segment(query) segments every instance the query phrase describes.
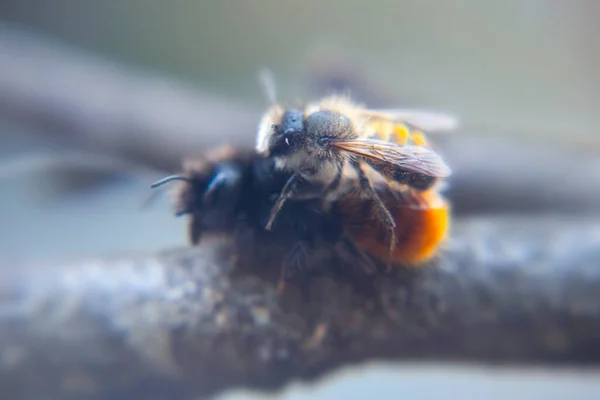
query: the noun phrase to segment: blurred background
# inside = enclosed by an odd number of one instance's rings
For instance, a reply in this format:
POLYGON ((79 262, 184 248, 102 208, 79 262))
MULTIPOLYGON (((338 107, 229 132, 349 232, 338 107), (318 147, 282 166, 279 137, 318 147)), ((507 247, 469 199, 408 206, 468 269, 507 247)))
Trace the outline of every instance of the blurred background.
MULTIPOLYGON (((318 96, 332 90, 347 90, 369 106, 423 108, 453 113, 461 118, 460 131, 436 139, 455 169, 456 183, 449 193, 459 214, 499 212, 597 212, 600 207, 600 111, 600 3, 592 0, 482 2, 477 0, 317 1, 241 1, 199 2, 139 0, 105 2, 5 0, 0 4, 0 180, 2 187, 0 214, 0 261, 5 264, 146 252, 186 244, 184 221, 173 218, 165 195, 148 204, 149 183, 178 168, 181 157, 200 153, 209 145, 232 143, 252 146, 256 123, 267 102, 256 75, 263 66, 275 72, 280 100, 318 96)), ((546 374, 530 378, 520 390, 513 380, 496 381, 470 370, 382 367, 356 370, 310 390, 296 387, 286 394, 291 398, 331 398, 335 392, 354 399, 375 387, 389 398, 417 391, 437 398, 450 392, 507 395, 524 398, 564 398, 568 395, 600 396, 600 379, 579 382, 580 373, 557 377, 546 374)), ((227 398, 245 398, 245 393, 236 393, 227 398)))

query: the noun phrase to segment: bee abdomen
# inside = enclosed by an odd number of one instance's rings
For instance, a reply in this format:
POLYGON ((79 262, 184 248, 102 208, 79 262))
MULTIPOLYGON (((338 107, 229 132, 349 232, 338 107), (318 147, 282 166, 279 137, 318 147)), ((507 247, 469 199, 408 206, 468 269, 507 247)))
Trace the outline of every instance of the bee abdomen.
MULTIPOLYGON (((419 194, 420 207, 411 207, 409 199, 399 201, 388 195, 381 197, 392 214, 396 223, 395 231, 397 239, 396 246, 392 255, 392 262, 399 265, 410 266, 418 266, 429 260, 436 254, 446 237, 450 221, 450 207, 446 200, 435 191, 430 191, 419 194)), ((366 215, 357 211, 366 205, 373 211, 374 206, 370 201, 349 195, 340 200, 338 204, 341 219, 347 232, 357 246, 384 264, 388 256, 389 246, 387 239, 386 230, 382 223, 374 216, 374 212, 366 215)))
POLYGON ((383 121, 375 121, 371 123, 371 129, 373 133, 373 136, 379 139, 389 141, 404 146, 408 145, 423 146, 428 146, 428 141, 424 132, 418 129, 413 129, 404 123, 395 123, 388 121, 383 121))
POLYGON ((432 187, 436 182, 437 178, 429 175, 423 174, 418 173, 408 172, 399 168, 395 168, 394 175, 393 179, 398 182, 405 184, 415 189, 423 191, 428 189, 432 187))
POLYGON ((437 178, 430 175, 409 171, 403 168, 395 166, 382 162, 376 162, 372 160, 365 160, 368 164, 383 176, 400 184, 407 185, 415 189, 422 191, 429 189, 437 182, 437 178))

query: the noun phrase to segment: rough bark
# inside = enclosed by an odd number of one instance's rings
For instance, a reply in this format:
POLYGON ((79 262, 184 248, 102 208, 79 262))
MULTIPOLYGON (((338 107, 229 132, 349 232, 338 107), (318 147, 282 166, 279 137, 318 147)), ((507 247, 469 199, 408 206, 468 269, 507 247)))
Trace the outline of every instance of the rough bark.
POLYGON ((342 277, 322 276, 311 281, 307 295, 292 286, 280 297, 275 288, 279 265, 269 256, 237 257, 226 240, 208 242, 198 249, 179 249, 161 253, 53 266, 45 265, 3 269, 0 332, 0 389, 7 398, 179 398, 198 398, 236 387, 276 390, 292 380, 316 378, 339 367, 370 360, 428 359, 492 363, 597 365, 600 360, 600 219, 544 218, 485 218, 456 221, 451 243, 434 264, 417 272, 382 275, 374 280, 377 292, 368 291, 368 282, 352 283, 342 277))

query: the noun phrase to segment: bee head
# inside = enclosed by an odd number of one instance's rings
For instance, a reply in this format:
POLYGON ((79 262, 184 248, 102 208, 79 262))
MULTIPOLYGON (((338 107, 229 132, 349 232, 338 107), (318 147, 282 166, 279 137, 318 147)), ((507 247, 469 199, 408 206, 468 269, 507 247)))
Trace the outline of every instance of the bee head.
POLYGON ((335 139, 342 139, 352 136, 354 132, 352 121, 341 113, 329 110, 316 111, 305 118, 302 111, 295 109, 289 109, 282 114, 280 125, 273 126, 273 133, 269 141, 268 154, 273 157, 281 157, 295 155, 298 160, 304 160, 308 157, 327 158, 331 156, 331 141, 335 139))
POLYGON ((354 130, 353 125, 350 119, 344 115, 338 112, 330 110, 322 110, 313 113, 307 117, 305 123, 307 140, 311 141, 322 151, 328 151, 332 140, 347 138, 353 135, 354 130))
POLYGON ((274 133, 269 141, 269 155, 275 157, 288 155, 295 152, 305 144, 306 140, 304 125, 304 120, 302 111, 295 109, 289 109, 283 113, 280 124, 273 127, 274 133))

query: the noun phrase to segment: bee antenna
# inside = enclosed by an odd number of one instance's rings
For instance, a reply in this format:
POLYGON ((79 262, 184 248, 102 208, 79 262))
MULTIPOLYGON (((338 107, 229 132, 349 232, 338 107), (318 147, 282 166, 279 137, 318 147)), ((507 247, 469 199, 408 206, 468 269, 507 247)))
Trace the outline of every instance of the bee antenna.
POLYGON ((164 178, 152 184, 150 187, 154 189, 155 188, 162 186, 173 181, 184 181, 192 184, 192 180, 186 177, 178 175, 173 175, 164 178))
POLYGON ((269 102, 273 105, 276 103, 276 85, 274 73, 268 68, 264 67, 260 69, 259 74, 258 74, 261 87, 264 94, 267 98, 269 102))

